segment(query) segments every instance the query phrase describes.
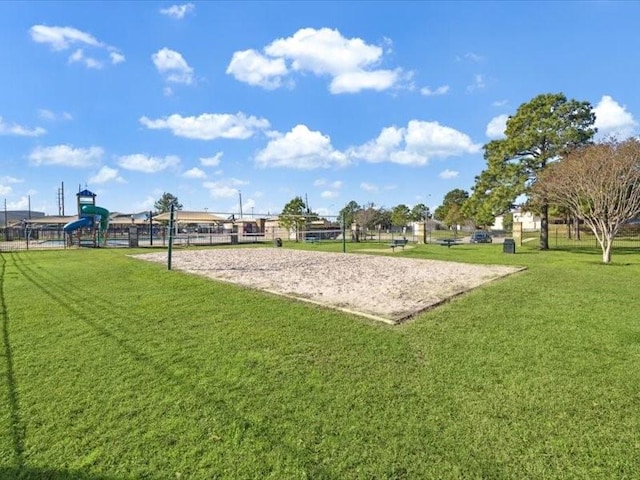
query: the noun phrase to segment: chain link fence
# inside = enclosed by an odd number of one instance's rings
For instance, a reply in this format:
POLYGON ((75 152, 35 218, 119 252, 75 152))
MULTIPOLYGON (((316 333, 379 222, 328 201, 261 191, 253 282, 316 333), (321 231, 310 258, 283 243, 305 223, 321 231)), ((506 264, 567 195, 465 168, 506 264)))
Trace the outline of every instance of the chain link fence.
MULTIPOLYGON (((593 232, 589 228, 582 224, 577 226, 565 224, 549 224, 549 248, 577 247, 599 249, 601 248, 593 232)), ((613 241, 612 248, 636 248, 640 249, 640 224, 625 224, 619 231, 613 241)), ((522 244, 538 245, 540 237, 540 230, 524 230, 522 233, 522 244)))

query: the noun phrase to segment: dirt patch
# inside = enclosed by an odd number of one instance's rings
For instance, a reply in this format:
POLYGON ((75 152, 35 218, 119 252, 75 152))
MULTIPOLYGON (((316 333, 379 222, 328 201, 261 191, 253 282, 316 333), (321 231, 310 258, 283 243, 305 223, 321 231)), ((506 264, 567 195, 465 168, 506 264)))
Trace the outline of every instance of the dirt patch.
MULTIPOLYGON (((317 303, 390 323, 397 323, 463 292, 500 277, 511 274, 522 269, 506 266, 478 265, 374 255, 336 253, 292 250, 281 248, 239 248, 233 249, 191 250, 173 252, 171 268, 317 303)), ((166 263, 167 253, 151 253, 134 256, 145 260, 166 263)))

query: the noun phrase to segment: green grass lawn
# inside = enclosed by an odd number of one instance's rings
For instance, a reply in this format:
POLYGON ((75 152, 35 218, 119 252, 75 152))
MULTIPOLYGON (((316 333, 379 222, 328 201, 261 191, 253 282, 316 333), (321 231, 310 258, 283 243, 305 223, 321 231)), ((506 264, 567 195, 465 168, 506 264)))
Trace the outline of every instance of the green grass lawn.
MULTIPOLYGON (((542 252, 519 246, 516 255, 506 255, 495 245, 421 246, 394 255, 475 263, 497 263, 527 266, 527 271, 477 289, 404 325, 394 327, 312 305, 185 274, 128 257, 130 250, 91 249, 0 254, 0 311, 2 323, 2 349, 0 359, 0 479, 239 479, 610 478, 638 478, 640 467, 640 333, 638 285, 640 258, 636 250, 613 251, 613 265, 601 266, 599 249, 542 252)), ((339 242, 304 247, 340 251, 339 242)))

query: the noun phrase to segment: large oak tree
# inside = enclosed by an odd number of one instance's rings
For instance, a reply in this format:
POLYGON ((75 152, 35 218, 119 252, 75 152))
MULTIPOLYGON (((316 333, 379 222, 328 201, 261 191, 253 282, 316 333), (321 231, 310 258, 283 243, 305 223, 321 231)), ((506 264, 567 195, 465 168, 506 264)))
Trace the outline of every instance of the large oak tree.
MULTIPOLYGON (((484 145, 484 157, 488 165, 476 179, 472 195, 464 209, 479 223, 488 223, 496 215, 508 212, 518 197, 529 194, 538 177, 552 161, 562 157, 577 147, 590 143, 596 131, 594 127, 595 115, 589 103, 566 98, 563 93, 541 94, 519 107, 514 115, 507 120, 504 139, 494 140, 484 145)), ((548 203, 544 200, 538 204, 541 220, 540 249, 548 249, 548 203)))

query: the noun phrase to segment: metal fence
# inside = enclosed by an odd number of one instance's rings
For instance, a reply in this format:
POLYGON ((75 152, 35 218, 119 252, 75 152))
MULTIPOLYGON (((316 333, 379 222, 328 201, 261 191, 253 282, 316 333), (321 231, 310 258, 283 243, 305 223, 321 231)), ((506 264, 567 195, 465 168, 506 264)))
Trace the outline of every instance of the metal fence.
MULTIPOLYGON (((561 224, 553 224, 549 226, 549 248, 575 247, 600 249, 600 246, 596 237, 590 229, 583 225, 579 225, 577 229, 571 225, 561 224)), ((620 229, 613 241, 612 248, 636 248, 640 249, 640 225, 636 224, 627 224, 620 229)), ((539 230, 522 231, 522 243, 535 245, 539 242, 540 234, 539 230)))
MULTIPOLYGON (((100 239, 95 232, 78 230, 69 235, 62 230, 62 226, 49 227, 37 229, 15 228, 0 229, 0 251, 45 250, 87 247, 128 248, 167 248, 169 239, 168 227, 154 225, 151 230, 146 226, 131 227, 111 226, 100 239)), ((311 243, 343 242, 343 230, 333 225, 325 228, 312 228, 297 231, 270 227, 261 232, 237 232, 217 228, 205 229, 177 229, 173 237, 173 246, 178 248, 182 247, 264 243, 275 243, 277 239, 284 241, 311 243)), ((344 230, 344 242, 390 243, 396 239, 406 239, 410 243, 434 243, 443 238, 447 238, 457 235, 451 231, 431 229, 420 235, 409 227, 401 228, 382 229, 350 228, 344 230)))
MULTIPOLYGON (((11 229, 8 233, 4 228, 0 233, 0 251, 44 250, 86 247, 128 248, 147 247, 168 247, 169 236, 166 228, 155 228, 150 233, 148 229, 128 228, 114 228, 108 230, 102 239, 86 232, 66 234, 61 230, 37 230, 29 231, 22 229, 11 229)), ((256 243, 266 241, 265 235, 258 233, 249 233, 213 232, 193 233, 177 233, 173 238, 173 246, 178 247, 201 246, 225 244, 256 243)))

